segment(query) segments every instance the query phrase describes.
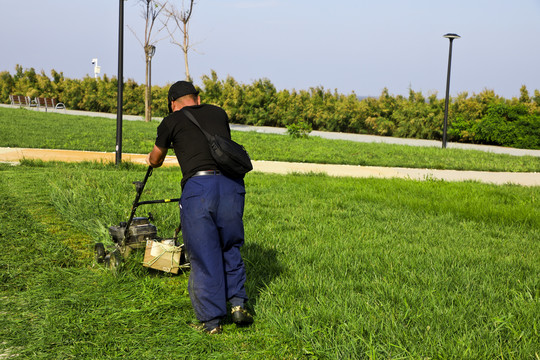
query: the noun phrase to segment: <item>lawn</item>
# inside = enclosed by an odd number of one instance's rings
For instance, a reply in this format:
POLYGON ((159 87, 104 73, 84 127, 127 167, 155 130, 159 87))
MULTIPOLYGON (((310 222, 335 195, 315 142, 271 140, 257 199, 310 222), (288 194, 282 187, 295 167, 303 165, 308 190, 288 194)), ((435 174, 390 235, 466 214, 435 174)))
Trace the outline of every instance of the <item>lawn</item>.
MULTIPOLYGON (((143 179, 145 167, 133 165, 69 164, 26 162, 19 166, 0 165, 0 236, 3 250, 0 254, 0 358, 16 354, 18 359, 158 359, 189 358, 233 359, 426 359, 535 359, 540 355, 540 187, 499 186, 468 182, 336 178, 320 175, 270 175, 250 172, 246 178, 246 244, 243 249, 248 278, 246 285, 255 322, 251 328, 237 329, 228 319, 223 335, 212 337, 194 331, 188 324, 195 320, 186 290, 188 273, 175 276, 151 271, 141 266, 142 254, 134 254, 116 274, 94 263, 92 252, 93 243, 108 240, 107 227, 127 219, 134 196, 132 181, 143 179)), ((142 200, 179 196, 179 170, 167 168, 153 171, 142 200)), ((178 221, 178 209, 170 203, 139 208, 140 213, 153 212, 160 234, 171 234, 178 221)))
MULTIPOLYGON (((295 139, 289 136, 233 131, 233 139, 244 145, 254 160, 285 161, 298 162, 420 168, 520 172, 540 172, 540 157, 496 154, 479 151, 385 144, 365 143, 324 139, 317 137, 311 137, 307 139, 295 139)), ((31 111, 23 109, 0 108, 0 147, 49 148, 114 152, 116 144, 116 120, 101 118, 31 111)), ((158 122, 124 121, 122 147, 123 152, 145 154, 151 150, 155 139, 158 122)))

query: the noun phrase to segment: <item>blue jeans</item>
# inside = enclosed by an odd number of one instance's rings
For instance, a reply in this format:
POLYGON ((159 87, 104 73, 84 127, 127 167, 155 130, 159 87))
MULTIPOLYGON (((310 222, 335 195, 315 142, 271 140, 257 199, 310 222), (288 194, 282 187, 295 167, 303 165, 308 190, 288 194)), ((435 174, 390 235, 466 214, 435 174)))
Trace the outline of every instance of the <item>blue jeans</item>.
POLYGON ((243 213, 244 209, 245 191, 243 179, 232 179, 222 175, 208 175, 189 178, 185 185, 181 197, 181 219, 183 240, 188 254, 191 266, 189 282, 188 286, 191 302, 198 320, 204 322, 225 316, 227 311, 226 304, 228 300, 234 297, 247 299, 244 285, 246 276, 244 264, 240 253, 240 249, 244 242, 243 213))

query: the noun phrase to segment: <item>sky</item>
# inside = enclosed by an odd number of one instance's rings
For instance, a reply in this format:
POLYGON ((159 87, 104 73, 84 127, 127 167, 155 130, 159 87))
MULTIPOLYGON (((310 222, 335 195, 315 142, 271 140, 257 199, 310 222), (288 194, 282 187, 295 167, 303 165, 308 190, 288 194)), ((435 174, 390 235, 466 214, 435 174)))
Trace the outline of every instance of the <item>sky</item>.
MULTIPOLYGON (((454 96, 463 92, 473 94, 488 89, 505 98, 519 96, 520 87, 525 84, 531 94, 540 87, 540 0, 333 0, 196 0, 190 24, 190 34, 193 48, 189 55, 190 71, 196 85, 202 86, 201 77, 215 71, 220 79, 230 76, 240 83, 249 84, 258 79, 269 79, 277 90, 299 90, 320 87, 344 94, 354 93, 359 96, 378 96, 386 86, 391 95, 407 95, 410 89, 428 95, 436 93, 440 99, 445 95, 449 49, 449 41, 442 36, 447 33, 456 33, 462 37, 453 42, 450 94, 454 96)), ((81 78, 95 75, 91 59, 97 58, 102 74, 112 77, 118 74, 118 34, 119 0, 16 0, 0 0, 0 49, 0 70, 14 73, 16 64, 49 74, 52 68, 70 78, 81 78)), ((144 25, 140 0, 127 0, 124 4, 124 80, 131 79, 143 84, 145 74, 144 51, 135 34, 143 39, 144 25)), ((152 84, 164 86, 185 78, 183 55, 179 47, 171 43, 167 30, 155 35, 156 52, 152 62, 152 84)), ((182 0, 172 0, 178 7, 182 7, 182 0)))

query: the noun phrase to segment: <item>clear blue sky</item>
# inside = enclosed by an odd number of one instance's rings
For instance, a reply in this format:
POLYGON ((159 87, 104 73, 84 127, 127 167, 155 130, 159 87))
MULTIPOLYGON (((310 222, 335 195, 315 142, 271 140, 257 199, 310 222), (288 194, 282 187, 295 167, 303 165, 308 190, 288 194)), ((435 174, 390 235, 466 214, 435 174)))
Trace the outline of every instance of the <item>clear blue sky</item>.
MULTIPOLYGON (((209 74, 213 68, 222 80, 228 75, 243 83, 266 77, 279 89, 306 89, 317 86, 347 94, 353 91, 358 95, 379 95, 386 86, 392 95, 407 94, 409 88, 428 94, 435 92, 442 98, 445 92, 449 41, 441 36, 451 31, 463 37, 454 41, 451 89, 452 96, 464 91, 477 93, 487 88, 506 98, 518 96, 521 85, 526 85, 531 93, 540 86, 540 0, 380 0, 376 1, 356 0, 197 0, 192 18, 190 31, 196 52, 190 52, 190 69, 196 84, 201 85, 201 76, 209 74)), ((13 73, 16 64, 45 71, 49 76, 51 68, 63 72, 67 77, 78 78, 93 74, 92 58, 98 58, 103 73, 114 77, 117 73, 118 17, 119 2, 115 0, 78 1, 74 0, 2 0, 0 71, 6 70, 13 73)), ((183 58, 180 49, 171 43, 163 30, 153 62, 153 84, 164 85, 184 78, 183 58)), ((132 32, 125 27, 124 78, 144 82, 144 52, 132 32)), ((127 0, 125 4, 125 22, 142 37, 143 23, 139 0, 127 0)))

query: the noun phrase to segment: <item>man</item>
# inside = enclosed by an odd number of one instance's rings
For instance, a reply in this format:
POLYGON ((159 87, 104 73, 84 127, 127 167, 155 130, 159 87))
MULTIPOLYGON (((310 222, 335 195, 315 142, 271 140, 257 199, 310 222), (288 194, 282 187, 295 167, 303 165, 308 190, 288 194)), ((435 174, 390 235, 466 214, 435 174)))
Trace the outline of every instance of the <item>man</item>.
POLYGON ((161 166, 171 144, 174 149, 182 171, 181 220, 184 244, 190 260, 191 269, 188 287, 191 301, 197 318, 201 323, 197 327, 210 334, 216 334, 222 331, 220 321, 227 315, 227 301, 231 304, 232 320, 238 325, 248 325, 254 320, 244 307, 247 297, 244 286, 245 280, 245 267, 239 251, 244 242, 243 218, 245 190, 243 179, 225 176, 219 169, 210 152, 207 139, 198 127, 189 120, 184 111, 189 111, 207 132, 230 138, 230 129, 226 112, 219 107, 206 104, 201 105, 198 93, 192 83, 180 80, 170 87, 168 95, 169 115, 158 125, 157 136, 154 147, 147 157, 147 163, 154 168, 161 166))

